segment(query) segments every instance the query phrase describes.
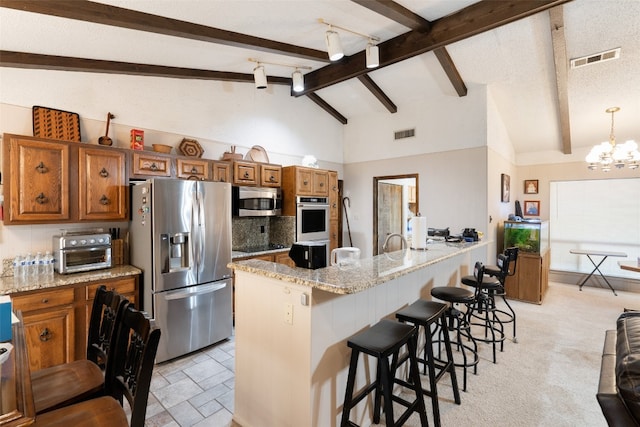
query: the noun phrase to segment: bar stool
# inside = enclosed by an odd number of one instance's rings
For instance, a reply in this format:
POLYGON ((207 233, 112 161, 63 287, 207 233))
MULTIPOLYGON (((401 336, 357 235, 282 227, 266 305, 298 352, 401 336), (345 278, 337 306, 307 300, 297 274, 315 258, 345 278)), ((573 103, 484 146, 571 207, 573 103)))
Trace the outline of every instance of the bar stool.
POLYGON ((502 286, 502 289, 496 292, 495 296, 501 297, 509 311, 499 310, 497 311, 504 317, 503 324, 509 323, 513 323, 513 334, 512 341, 517 344, 516 325, 516 313, 506 298, 506 287, 505 283, 508 276, 514 276, 516 272, 519 247, 509 247, 504 250, 503 254, 499 254, 497 260, 497 265, 493 266, 485 266, 485 274, 497 278, 500 282, 502 286), (513 262, 513 269, 511 269, 511 265, 513 262))
MULTIPOLYGON (((433 336, 438 333, 440 329, 446 329, 446 312, 449 305, 439 302, 420 299, 408 306, 396 312, 396 317, 399 321, 412 324, 424 331, 425 342, 423 350, 423 358, 416 356, 417 362, 423 364, 423 375, 429 370, 429 390, 422 389, 423 393, 431 398, 434 421, 435 427, 440 427, 440 415, 438 398, 437 383, 446 373, 450 374, 455 403, 461 404, 450 341, 448 332, 444 334, 444 339, 446 358, 446 363, 440 363, 435 360, 433 350, 433 336), (430 330, 434 325, 434 331, 430 330)), ((399 367, 408 359, 409 355, 405 354, 399 361, 397 365, 399 367)))
POLYGON ((375 389, 374 413, 373 420, 376 425, 380 422, 380 399, 384 396, 384 409, 386 426, 402 426, 414 411, 419 413, 422 426, 428 426, 426 411, 422 394, 416 357, 417 343, 417 328, 409 325, 386 319, 383 319, 370 328, 363 331, 349 338, 348 345, 352 350, 341 423, 341 427, 357 425, 349 421, 350 412, 353 407, 375 389), (389 357, 393 355, 393 361, 397 361, 400 349, 405 345, 408 347, 411 381, 408 387, 414 390, 416 398, 412 403, 398 396, 393 394, 393 385, 399 382, 394 379, 395 366, 389 366, 389 357), (376 379, 354 397, 353 393, 360 352, 377 358, 376 379), (393 408, 393 400, 408 408, 394 423, 393 408))
MULTIPOLYGON (((454 362, 454 366, 463 368, 463 391, 466 391, 467 385, 467 369, 473 367, 473 373, 477 375, 477 367, 479 360, 477 349, 477 344, 471 333, 469 319, 475 298, 474 293, 468 289, 456 287, 443 286, 431 288, 431 295, 435 298, 450 304, 445 313, 448 324, 449 331, 455 331, 455 346, 457 351, 462 355, 462 362, 454 362), (460 311, 455 305, 462 304, 466 307, 465 312, 460 311), (467 340, 465 344, 463 337, 467 340)), ((441 328, 441 334, 444 335, 433 343, 440 345, 448 338, 443 337, 449 332, 444 328, 441 328)), ((439 363, 445 363, 441 359, 435 358, 439 363)))
POLYGON ((462 277, 461 282, 466 285, 475 288, 475 295, 474 308, 469 316, 470 326, 478 326, 484 329, 484 338, 475 336, 476 341, 492 344, 493 363, 497 363, 496 354, 496 345, 500 342, 500 351, 504 351, 504 344, 505 336, 503 323, 498 314, 495 302, 495 294, 502 289, 502 285, 498 279, 485 275, 483 262, 476 262, 474 268, 474 274, 462 277))

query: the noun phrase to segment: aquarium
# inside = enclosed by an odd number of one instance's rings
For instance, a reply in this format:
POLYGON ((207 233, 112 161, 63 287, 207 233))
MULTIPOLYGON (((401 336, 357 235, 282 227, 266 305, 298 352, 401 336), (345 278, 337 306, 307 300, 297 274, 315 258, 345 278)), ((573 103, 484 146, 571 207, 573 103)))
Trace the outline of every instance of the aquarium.
POLYGON ((547 250, 549 243, 549 232, 548 221, 539 222, 517 221, 504 221, 504 247, 518 247, 520 251, 528 253, 535 253, 539 254, 543 253, 547 250))

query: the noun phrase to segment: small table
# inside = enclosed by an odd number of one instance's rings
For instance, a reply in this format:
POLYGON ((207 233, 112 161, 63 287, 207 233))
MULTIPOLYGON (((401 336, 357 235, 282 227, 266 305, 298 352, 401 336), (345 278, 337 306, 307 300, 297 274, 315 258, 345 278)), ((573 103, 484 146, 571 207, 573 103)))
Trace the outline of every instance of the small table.
POLYGON ((569 253, 581 255, 586 255, 591 262, 595 268, 589 274, 579 285, 580 292, 583 286, 592 275, 597 271, 600 275, 605 281, 616 297, 617 294, 611 285, 603 274, 599 269, 599 266, 609 257, 627 257, 627 254, 622 252, 596 251, 598 250, 586 250, 572 249, 569 253), (590 256, 599 256, 603 258, 597 263, 590 256))

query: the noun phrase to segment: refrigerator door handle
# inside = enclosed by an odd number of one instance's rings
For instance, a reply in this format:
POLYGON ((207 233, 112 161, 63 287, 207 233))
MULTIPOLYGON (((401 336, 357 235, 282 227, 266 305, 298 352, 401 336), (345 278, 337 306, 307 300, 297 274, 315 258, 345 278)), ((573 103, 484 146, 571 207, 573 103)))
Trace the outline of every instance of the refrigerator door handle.
POLYGON ((173 291, 166 292, 163 297, 166 300, 175 300, 182 299, 214 292, 223 289, 227 286, 227 283, 223 283, 219 284, 213 284, 201 286, 194 287, 195 290, 190 288, 173 291))

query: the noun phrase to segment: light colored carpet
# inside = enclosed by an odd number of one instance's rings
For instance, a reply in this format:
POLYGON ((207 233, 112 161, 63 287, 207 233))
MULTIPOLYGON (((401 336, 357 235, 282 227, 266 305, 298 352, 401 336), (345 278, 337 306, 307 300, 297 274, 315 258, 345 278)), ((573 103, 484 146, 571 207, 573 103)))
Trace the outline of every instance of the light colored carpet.
MULTIPOLYGON (((461 392, 462 405, 455 405, 448 376, 439 382, 441 420, 443 426, 555 426, 607 426, 596 399, 602 349, 606 329, 615 329, 616 319, 624 308, 640 308, 640 294, 618 291, 617 297, 608 289, 585 287, 580 292, 576 285, 552 283, 542 305, 510 301, 517 314, 517 343, 506 341, 503 352, 498 352, 496 364, 492 363, 491 345, 480 343, 480 359, 477 375, 469 374, 467 392, 461 392)), ((433 426, 431 402, 428 396, 425 400, 430 425, 433 426)), ((406 426, 420 426, 419 418, 414 413, 406 426)), ((458 369, 458 382, 462 389, 462 372, 458 369)), ((507 337, 511 339, 511 329, 507 326, 507 337)))

